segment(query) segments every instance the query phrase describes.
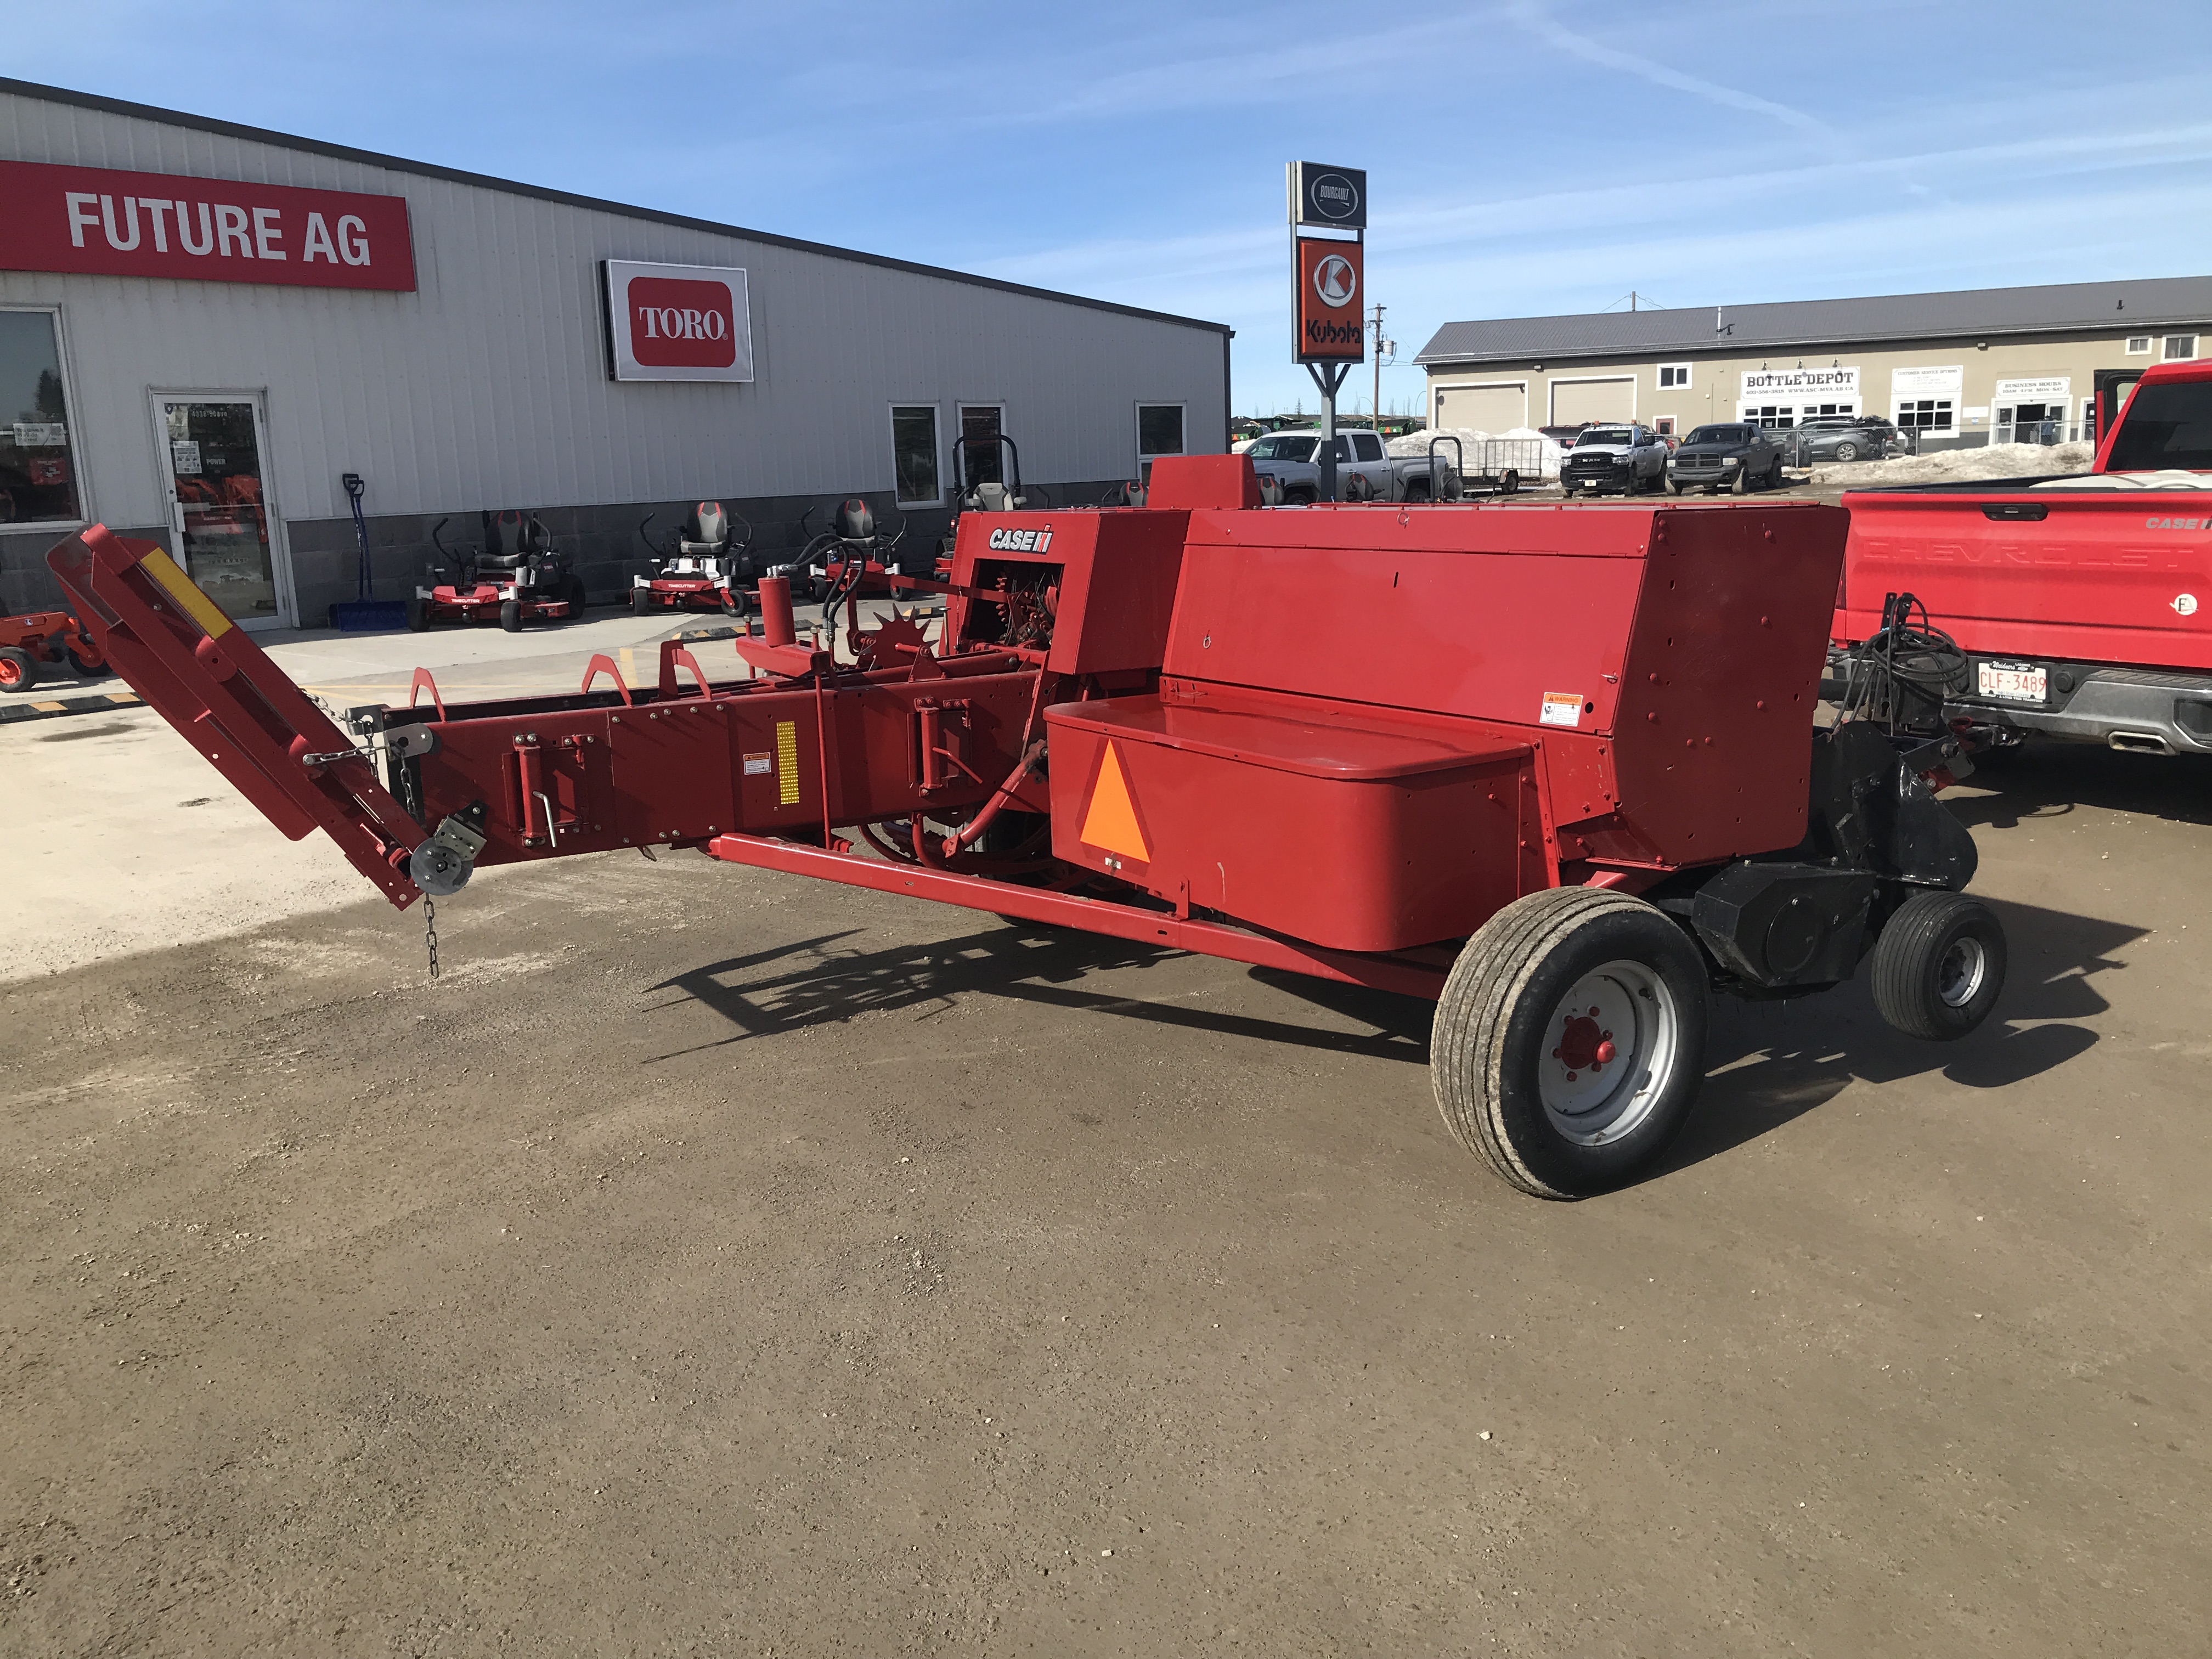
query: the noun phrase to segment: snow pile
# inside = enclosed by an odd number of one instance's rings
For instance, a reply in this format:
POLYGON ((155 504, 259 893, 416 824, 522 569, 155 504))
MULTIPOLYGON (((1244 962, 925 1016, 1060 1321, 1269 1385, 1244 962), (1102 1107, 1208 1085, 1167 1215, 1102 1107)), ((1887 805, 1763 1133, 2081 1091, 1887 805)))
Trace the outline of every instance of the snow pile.
POLYGON ((1816 488, 1844 489, 1879 487, 1882 485, 2002 478, 2086 472, 2093 461, 2094 447, 2084 441, 2052 446, 2016 443, 1952 449, 1879 461, 1817 465, 1811 470, 1810 483, 1816 488))
MULTIPOLYGON (((1558 477, 1563 450, 1559 445, 1532 428, 1518 428, 1497 434, 1474 428, 1438 428, 1412 433, 1389 441, 1385 447, 1392 457, 1426 458, 1431 440, 1457 438, 1462 446, 1467 471, 1482 472, 1487 458, 1497 460, 1500 471, 1510 465, 1527 476, 1558 477), (1488 447, 1497 441, 1513 441, 1515 452, 1493 457, 1488 447), (1525 458, 1532 452, 1540 459, 1532 465, 1525 458)), ((1448 441, 1441 448, 1442 456, 1456 465, 1459 454, 1448 441)))

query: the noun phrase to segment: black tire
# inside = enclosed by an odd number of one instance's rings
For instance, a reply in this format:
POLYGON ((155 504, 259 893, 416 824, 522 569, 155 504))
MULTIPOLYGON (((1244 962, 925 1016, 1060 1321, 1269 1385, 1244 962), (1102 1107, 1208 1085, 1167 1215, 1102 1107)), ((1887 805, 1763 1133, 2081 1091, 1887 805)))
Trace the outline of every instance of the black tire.
POLYGON ((1764 487, 1769 491, 1783 488, 1784 484, 1783 459, 1778 456, 1770 467, 1764 487))
POLYGON ((1502 476, 1499 485, 1500 493, 1507 495, 1517 494, 1521 487, 1521 477, 1516 469, 1507 469, 1502 476))
POLYGON ((1571 500, 1579 492, 1575 486, 1562 483, 1562 493, 1563 498, 1571 500))
POLYGON ((633 586, 630 596, 630 607, 635 616, 643 617, 650 614, 653 608, 651 593, 647 589, 633 586))
POLYGON ((1669 475, 1665 480, 1665 489, 1669 495, 1678 497, 1683 493, 1683 488, 1680 483, 1669 475))
POLYGON ((39 664, 29 653, 15 647, 0 647, 0 692, 25 692, 33 688, 39 677, 39 664))
POLYGON ((1872 989, 1876 1006, 1887 1023, 1902 1033, 1931 1041, 1957 1040, 1978 1028, 1992 1010, 2002 992, 2008 957, 2002 924, 1985 903, 1965 894, 1929 890, 1915 895, 1894 913, 1879 936, 1873 952, 1872 989))
POLYGON ((105 678, 112 672, 112 667, 102 659, 97 660, 82 653, 73 647, 65 647, 65 655, 72 672, 82 678, 105 678))
POLYGON ((418 632, 425 631, 428 624, 427 602, 418 594, 410 594, 405 600, 405 611, 406 625, 410 631, 418 632))
POLYGON ((1304 488, 1286 491, 1285 498, 1285 504, 1296 506, 1308 506, 1315 504, 1317 499, 1316 492, 1304 488))
POLYGON ((520 631, 522 623, 520 605, 518 600, 509 599, 501 602, 499 614, 500 624, 504 632, 514 633, 520 631))
POLYGON ((1630 1182, 1661 1156, 1685 1122, 1700 1090, 1708 1018, 1706 967, 1678 925, 1644 901, 1603 890, 1568 886, 1528 895, 1501 909, 1464 946, 1440 997, 1431 1038, 1431 1081, 1438 1107, 1452 1134, 1510 1184, 1538 1197, 1573 1200, 1630 1182), (1614 1031, 1565 1006, 1570 994, 1601 995, 1638 1021, 1637 1047, 1609 1085, 1600 1077, 1614 1031), (1559 1053, 1567 1038, 1590 1044, 1593 1058, 1578 1062, 1559 1053), (1663 1075, 1636 1066, 1654 1055, 1663 1075))
POLYGON ((1747 469, 1739 466, 1729 483, 1729 490, 1732 495, 1741 496, 1748 493, 1751 486, 1751 481, 1747 469))
POLYGON ((1861 452, 1857 445, 1847 441, 1838 445, 1833 458, 1839 462, 1854 462, 1858 459, 1861 452))

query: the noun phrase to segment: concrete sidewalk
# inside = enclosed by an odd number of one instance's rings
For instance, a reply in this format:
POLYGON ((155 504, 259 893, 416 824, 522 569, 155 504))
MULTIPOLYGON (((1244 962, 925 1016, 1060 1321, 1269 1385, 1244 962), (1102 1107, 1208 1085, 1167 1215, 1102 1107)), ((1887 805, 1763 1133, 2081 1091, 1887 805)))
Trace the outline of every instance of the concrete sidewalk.
MULTIPOLYGON (((10 951, 0 957, 0 981, 51 973, 101 958, 245 932, 268 922, 356 902, 374 891, 320 832, 289 842, 117 677, 75 685, 70 696, 81 718, 0 724, 0 771, 16 810, 0 816, 0 866, 15 878, 20 924, 10 951)), ((429 667, 447 702, 576 690, 592 653, 608 654, 632 686, 656 683, 660 640, 682 632, 727 624, 707 612, 642 617, 609 611, 587 621, 509 635, 493 627, 370 635, 302 630, 257 635, 267 654, 308 691, 335 709, 371 702, 404 704, 416 666, 429 667)), ((728 642, 709 642, 696 651, 709 675, 734 677, 739 667, 728 642)), ((891 608, 887 599, 860 605, 864 626, 891 608)), ((507 872, 495 868, 476 879, 495 882, 507 872)), ((392 925, 419 931, 413 914, 392 925)))

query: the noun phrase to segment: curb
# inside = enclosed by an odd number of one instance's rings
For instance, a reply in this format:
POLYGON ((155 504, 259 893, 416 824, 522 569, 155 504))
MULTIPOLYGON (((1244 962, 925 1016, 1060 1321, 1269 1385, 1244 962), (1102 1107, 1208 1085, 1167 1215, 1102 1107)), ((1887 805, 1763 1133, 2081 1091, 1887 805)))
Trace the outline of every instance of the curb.
POLYGON ((38 697, 35 690, 0 702, 0 725, 63 717, 74 714, 114 712, 118 708, 143 708, 143 701, 134 693, 125 691, 94 693, 66 699, 38 697))

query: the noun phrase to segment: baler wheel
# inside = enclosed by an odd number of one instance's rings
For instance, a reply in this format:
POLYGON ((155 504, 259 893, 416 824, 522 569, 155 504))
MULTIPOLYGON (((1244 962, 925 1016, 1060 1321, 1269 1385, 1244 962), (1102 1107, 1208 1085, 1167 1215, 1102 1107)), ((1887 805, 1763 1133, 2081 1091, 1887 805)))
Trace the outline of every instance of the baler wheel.
POLYGON ((1877 1007, 1887 1024, 1905 1034, 1933 1041, 1954 1040, 1968 1035, 1983 1023, 2000 995, 2007 968, 2007 946, 2001 922, 1985 903, 1965 894, 1930 890, 1916 895, 1899 908, 1881 931, 1873 951, 1871 985, 1877 1007))
POLYGON ((1644 900, 1597 888, 1563 887, 1527 895, 1498 912, 1467 943, 1449 977, 1438 1006, 1431 1037, 1431 1085, 1448 1128, 1510 1184, 1539 1197, 1571 1200, 1607 1191, 1632 1181, 1661 1155, 1686 1121, 1701 1085, 1707 1022, 1707 971, 1696 949, 1676 924, 1644 900))
POLYGON ((15 647, 0 647, 0 691, 13 692, 28 691, 38 679, 38 664, 29 653, 15 647))

